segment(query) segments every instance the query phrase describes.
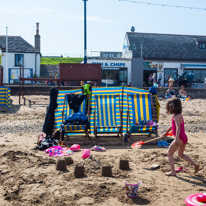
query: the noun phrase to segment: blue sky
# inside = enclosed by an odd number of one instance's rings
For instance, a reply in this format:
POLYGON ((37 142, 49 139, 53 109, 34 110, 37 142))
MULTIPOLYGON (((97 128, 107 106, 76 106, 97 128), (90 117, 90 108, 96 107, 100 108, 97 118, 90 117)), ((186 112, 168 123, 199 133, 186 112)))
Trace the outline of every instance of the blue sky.
MULTIPOLYGON (((91 55, 91 51, 122 51, 123 42, 126 32, 130 31, 131 26, 135 26, 136 32, 160 33, 183 34, 187 34, 206 35, 205 18, 206 20, 206 11, 186 9, 181 9, 144 5, 125 2, 117 0, 88 0, 87 5, 88 28, 87 32, 88 38, 88 54, 91 55)), ((17 35, 21 36, 31 44, 34 45, 34 38, 36 27, 36 22, 40 22, 41 48, 42 55, 53 55, 74 56, 78 57, 83 55, 84 38, 83 33, 84 29, 83 18, 83 0, 29 0, 0 0, 1 4, 0 9, 0 17, 1 21, 0 28, 0 36, 6 33, 6 27, 8 25, 9 35, 17 35)), ((206 0, 141 0, 147 2, 171 4, 206 8, 206 0)))

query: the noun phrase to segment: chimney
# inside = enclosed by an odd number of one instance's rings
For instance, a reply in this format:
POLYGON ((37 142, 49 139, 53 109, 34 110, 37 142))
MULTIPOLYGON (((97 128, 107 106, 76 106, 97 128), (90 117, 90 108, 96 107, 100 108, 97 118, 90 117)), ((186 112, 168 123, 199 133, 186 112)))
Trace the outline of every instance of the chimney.
POLYGON ((36 23, 36 29, 35 42, 35 47, 40 53, 40 41, 39 28, 39 23, 36 23))
POLYGON ((131 32, 135 32, 135 27, 133 25, 131 28, 131 32))

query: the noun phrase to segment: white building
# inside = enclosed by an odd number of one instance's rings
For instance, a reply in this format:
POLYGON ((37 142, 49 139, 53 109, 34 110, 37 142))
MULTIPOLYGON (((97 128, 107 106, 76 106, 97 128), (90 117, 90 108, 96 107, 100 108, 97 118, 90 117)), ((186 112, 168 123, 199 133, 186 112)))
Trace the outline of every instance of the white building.
POLYGON ((19 36, 8 36, 8 52, 6 52, 6 36, 0 36, 0 40, 1 60, 1 65, 2 65, 4 69, 4 73, 3 82, 6 83, 14 83, 19 82, 20 72, 20 64, 24 69, 24 77, 27 78, 31 78, 35 76, 40 76, 40 60, 41 56, 40 51, 40 38, 38 26, 39 26, 37 22, 37 33, 35 36, 35 43, 36 49, 21 37, 19 36))
MULTIPOLYGON (((143 59, 143 68, 139 68, 132 63, 131 72, 133 77, 133 71, 138 70, 134 74, 138 74, 143 69, 143 78, 141 81, 141 85, 143 81, 147 84, 149 75, 153 73, 157 73, 157 80, 161 78, 161 84, 167 86, 168 80, 171 75, 175 78, 180 75, 187 71, 186 78, 188 73, 194 73, 194 80, 195 84, 199 85, 203 84, 204 80, 206 76, 206 36, 190 35, 161 34, 131 32, 127 32, 125 36, 122 55, 123 58, 136 59, 143 59)), ((138 82, 135 82, 134 86, 138 82)))

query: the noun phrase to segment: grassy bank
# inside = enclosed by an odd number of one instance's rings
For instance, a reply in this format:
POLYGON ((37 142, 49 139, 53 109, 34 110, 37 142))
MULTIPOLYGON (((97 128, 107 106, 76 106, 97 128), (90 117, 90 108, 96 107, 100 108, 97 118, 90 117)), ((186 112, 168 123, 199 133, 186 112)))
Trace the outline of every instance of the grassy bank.
MULTIPOLYGON (((53 57, 42 57, 41 60, 41 64, 57 65, 60 63, 81 63, 83 60, 83 58, 69 58, 53 57)), ((0 66, 1 64, 1 55, 0 57, 0 66)))
POLYGON ((82 58, 69 58, 53 57, 42 57, 41 60, 41 64, 57 65, 60 63, 82 63, 80 62, 84 59, 82 58))

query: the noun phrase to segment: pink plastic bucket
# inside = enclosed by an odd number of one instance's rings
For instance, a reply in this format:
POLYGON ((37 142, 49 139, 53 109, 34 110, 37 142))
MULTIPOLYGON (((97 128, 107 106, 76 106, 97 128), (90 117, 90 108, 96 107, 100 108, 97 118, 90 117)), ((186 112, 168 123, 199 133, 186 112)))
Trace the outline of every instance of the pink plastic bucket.
POLYGON ((90 152, 91 154, 90 149, 83 149, 82 156, 83 159, 88 159, 86 158, 90 157, 90 152))
POLYGON ((143 182, 134 183, 130 183, 133 181, 125 181, 125 186, 127 194, 127 197, 132 199, 136 198, 138 194, 138 190, 142 183, 143 182))

